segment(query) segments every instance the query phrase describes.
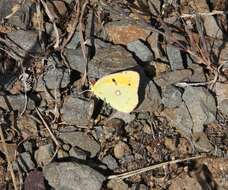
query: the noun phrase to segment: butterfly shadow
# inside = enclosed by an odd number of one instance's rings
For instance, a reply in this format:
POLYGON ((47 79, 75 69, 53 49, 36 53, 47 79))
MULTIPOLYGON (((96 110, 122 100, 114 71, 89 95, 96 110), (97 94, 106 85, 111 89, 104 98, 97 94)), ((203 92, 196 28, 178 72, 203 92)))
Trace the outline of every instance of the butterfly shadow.
POLYGON ((146 88, 148 85, 150 80, 146 75, 144 71, 141 66, 138 66, 135 68, 138 73, 139 73, 140 77, 138 92, 138 98, 139 96, 138 102, 139 100, 137 107, 139 107, 142 103, 144 101, 146 92, 146 88))
POLYGON ((138 90, 138 104, 136 108, 135 107, 135 111, 152 111, 152 112, 160 108, 161 97, 159 92, 156 86, 151 78, 149 78, 146 74, 144 70, 141 66, 137 66, 131 69, 132 70, 138 72, 140 76, 140 78, 138 90))

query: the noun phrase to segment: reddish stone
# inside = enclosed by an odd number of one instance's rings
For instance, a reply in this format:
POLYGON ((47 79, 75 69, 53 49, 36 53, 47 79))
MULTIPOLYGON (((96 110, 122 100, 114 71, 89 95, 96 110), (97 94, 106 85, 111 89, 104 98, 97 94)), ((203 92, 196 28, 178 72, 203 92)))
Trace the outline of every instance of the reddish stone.
POLYGON ((146 40, 146 39, 149 35, 152 32, 148 29, 144 28, 141 26, 134 24, 127 23, 123 24, 123 23, 114 22, 110 24, 108 24, 105 28, 107 33, 111 41, 115 44, 121 44, 125 45, 130 42, 135 41, 139 39, 146 40))

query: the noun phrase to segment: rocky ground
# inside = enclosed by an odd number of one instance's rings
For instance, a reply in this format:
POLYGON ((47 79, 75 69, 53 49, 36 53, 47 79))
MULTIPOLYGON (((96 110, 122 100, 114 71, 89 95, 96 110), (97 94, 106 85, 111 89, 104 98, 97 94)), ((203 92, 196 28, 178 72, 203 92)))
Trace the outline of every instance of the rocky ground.
POLYGON ((228 4, 226 0, 182 0, 178 1, 142 0, 107 1, 103 0, 0 0, 0 140, 0 189, 51 190, 158 190, 162 189, 173 190, 228 190, 228 69, 227 16, 228 4), (133 69, 140 73, 139 104, 130 114, 117 111, 98 98, 89 90, 92 83, 102 77, 120 71, 133 69))

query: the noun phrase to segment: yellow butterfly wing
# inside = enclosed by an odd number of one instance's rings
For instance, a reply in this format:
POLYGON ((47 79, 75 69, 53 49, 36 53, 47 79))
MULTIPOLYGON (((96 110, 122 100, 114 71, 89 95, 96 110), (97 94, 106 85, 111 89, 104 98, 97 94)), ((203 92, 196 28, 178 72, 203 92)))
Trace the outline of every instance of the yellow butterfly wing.
POLYGON ((138 72, 132 71, 124 71, 118 73, 112 74, 105 76, 100 79, 91 87, 91 91, 98 97, 108 103, 114 108, 119 111, 128 113, 130 112, 137 106, 138 102, 138 94, 139 80, 139 76, 138 72))

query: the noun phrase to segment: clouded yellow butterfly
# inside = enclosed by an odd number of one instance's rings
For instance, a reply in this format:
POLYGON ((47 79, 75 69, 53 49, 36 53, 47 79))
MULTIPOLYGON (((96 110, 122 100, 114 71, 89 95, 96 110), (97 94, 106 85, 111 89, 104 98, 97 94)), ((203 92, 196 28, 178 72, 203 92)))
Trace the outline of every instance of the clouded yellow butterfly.
POLYGON ((140 76, 139 78, 139 73, 135 71, 124 71, 105 76, 99 79, 95 84, 91 86, 91 91, 99 98, 108 103, 114 108, 119 111, 127 113, 131 112, 137 105, 138 103, 138 91, 140 76))

